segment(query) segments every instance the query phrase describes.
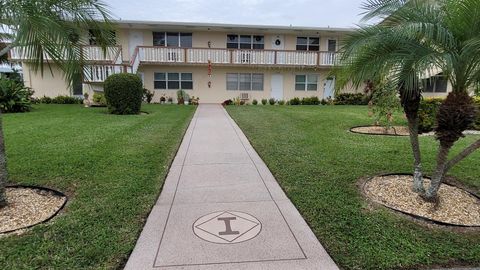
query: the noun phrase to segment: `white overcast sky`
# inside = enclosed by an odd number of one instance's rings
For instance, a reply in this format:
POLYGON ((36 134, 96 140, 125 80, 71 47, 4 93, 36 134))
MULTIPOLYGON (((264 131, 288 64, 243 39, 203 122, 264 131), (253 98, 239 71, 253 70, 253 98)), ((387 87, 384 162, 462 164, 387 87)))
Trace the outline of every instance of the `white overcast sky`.
POLYGON ((359 24, 362 0, 232 0, 228 1, 216 0, 104 0, 117 19, 128 20, 143 20, 164 21, 220 23, 245 24, 293 26, 342 27, 352 27, 359 24))

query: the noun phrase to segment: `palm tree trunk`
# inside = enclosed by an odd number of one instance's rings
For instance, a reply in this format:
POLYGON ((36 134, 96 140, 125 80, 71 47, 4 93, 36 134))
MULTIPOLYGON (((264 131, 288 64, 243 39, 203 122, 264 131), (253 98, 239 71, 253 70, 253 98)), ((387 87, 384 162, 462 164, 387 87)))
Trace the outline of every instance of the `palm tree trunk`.
POLYGON ((421 157, 420 146, 418 137, 419 127, 419 119, 418 114, 420 103, 421 97, 419 94, 413 97, 406 97, 403 92, 401 93, 402 103, 408 121, 409 133, 410 141, 414 158, 414 178, 413 191, 420 194, 420 195, 424 195, 425 191, 423 177, 421 161, 421 157))
POLYGON ((7 205, 6 195, 5 192, 5 188, 8 178, 8 174, 6 164, 6 158, 4 141, 2 123, 2 114, 0 110, 0 208, 1 208, 7 205))
POLYGON ((421 155, 419 142, 418 135, 418 127, 419 123, 418 114, 414 115, 416 116, 407 115, 410 137, 410 141, 414 158, 414 181, 413 188, 414 192, 418 193, 422 195, 425 193, 422 169, 421 160, 421 155))
POLYGON ((424 197, 428 201, 436 201, 438 191, 442 182, 444 178, 448 155, 451 148, 452 144, 443 144, 441 143, 439 147, 439 151, 437 155, 437 165, 435 171, 431 180, 431 183, 424 197))

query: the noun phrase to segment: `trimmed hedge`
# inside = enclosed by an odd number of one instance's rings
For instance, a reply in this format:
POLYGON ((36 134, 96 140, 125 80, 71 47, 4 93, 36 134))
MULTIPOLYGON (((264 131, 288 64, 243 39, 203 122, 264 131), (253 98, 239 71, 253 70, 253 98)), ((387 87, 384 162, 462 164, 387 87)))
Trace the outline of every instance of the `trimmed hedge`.
POLYGON ((334 104, 337 105, 368 105, 369 101, 369 97, 361 93, 342 93, 335 96, 334 104))
POLYGON ((141 78, 137 74, 121 73, 119 74, 113 74, 106 79, 104 85, 104 93, 107 103, 108 111, 113 114, 139 114, 143 97, 143 90, 141 78))
POLYGON ((51 103, 56 104, 82 104, 83 102, 83 100, 81 98, 68 96, 58 96, 52 99, 51 98, 51 103))
MULTIPOLYGON (((426 98, 421 101, 419 111, 419 131, 423 133, 433 131, 435 127, 436 123, 436 117, 438 110, 444 99, 440 98, 426 98)), ((471 128, 475 129, 480 130, 480 97, 475 97, 474 99, 478 109, 477 114, 477 119, 474 126, 471 128)))

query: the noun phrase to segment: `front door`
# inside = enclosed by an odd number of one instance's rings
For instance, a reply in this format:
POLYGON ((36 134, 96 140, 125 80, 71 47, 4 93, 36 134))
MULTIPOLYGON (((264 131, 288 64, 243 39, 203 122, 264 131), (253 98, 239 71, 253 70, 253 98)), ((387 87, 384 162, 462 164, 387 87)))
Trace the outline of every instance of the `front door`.
POLYGON ((324 84, 324 94, 323 98, 325 99, 330 98, 334 98, 334 92, 335 82, 335 78, 331 77, 328 77, 324 84))
POLYGON ((271 78, 271 97, 277 100, 283 100, 283 75, 279 74, 273 74, 271 78))
POLYGON ((140 46, 144 45, 143 34, 143 32, 139 31, 130 31, 129 34, 129 50, 130 56, 133 56, 133 54, 137 46, 140 46))

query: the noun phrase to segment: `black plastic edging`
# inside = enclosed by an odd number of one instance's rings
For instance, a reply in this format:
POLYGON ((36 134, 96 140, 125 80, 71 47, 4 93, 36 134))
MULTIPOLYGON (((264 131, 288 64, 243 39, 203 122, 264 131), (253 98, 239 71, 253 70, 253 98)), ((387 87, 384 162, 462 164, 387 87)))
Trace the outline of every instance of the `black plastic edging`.
POLYGON ((349 129, 349 130, 351 133, 367 135, 382 136, 387 136, 402 137, 406 137, 410 135, 391 134, 383 133, 370 133, 354 131, 353 129, 357 128, 366 127, 375 127, 375 125, 362 125, 360 126, 354 126, 349 129))
POLYGON ((63 193, 59 191, 45 187, 29 185, 7 185, 6 188, 19 188, 34 189, 47 191, 52 193, 57 196, 59 196, 65 198, 64 202, 58 209, 58 210, 45 220, 37 222, 37 223, 23 227, 12 230, 0 232, 0 234, 5 234, 17 231, 18 230, 27 229, 37 225, 45 223, 49 221, 55 217, 65 206, 68 200, 68 197, 63 193))
MULTIPOLYGON (((453 227, 472 228, 480 228, 480 225, 469 226, 469 225, 454 224, 446 222, 438 221, 425 217, 409 213, 403 211, 386 205, 380 202, 374 201, 374 202, 379 204, 387 208, 406 215, 428 222, 438 225, 445 226, 453 227)), ((389 174, 384 174, 378 175, 371 177, 366 181, 363 183, 362 187, 362 191, 365 192, 365 187, 366 183, 370 181, 375 177, 391 176, 398 175, 404 175, 413 176, 412 174, 406 173, 387 173, 389 174)), ((466 192, 476 198, 480 200, 480 196, 474 193, 454 185, 446 183, 442 183, 442 184, 457 188, 462 190, 466 192)), ((432 179, 429 177, 425 177, 424 175, 424 178, 428 179, 432 179)))

